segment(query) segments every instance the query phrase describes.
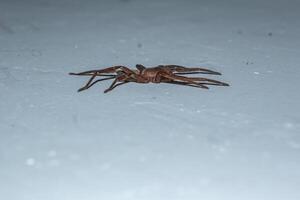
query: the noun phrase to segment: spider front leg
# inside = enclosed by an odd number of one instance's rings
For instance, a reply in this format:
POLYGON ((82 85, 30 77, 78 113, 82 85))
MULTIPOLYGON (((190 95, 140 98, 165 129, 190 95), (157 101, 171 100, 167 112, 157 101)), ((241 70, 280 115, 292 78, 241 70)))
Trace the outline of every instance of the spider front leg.
POLYGON ((129 74, 133 73, 130 69, 124 66, 113 66, 115 67, 104 68, 106 69, 95 70, 91 70, 78 73, 69 73, 70 75, 87 76, 91 76, 91 77, 88 81, 83 87, 78 90, 78 92, 85 90, 89 88, 97 82, 101 81, 106 80, 112 79, 117 77, 117 74, 124 73, 129 74), (107 77, 109 78, 105 78, 97 80, 93 82, 92 82, 95 78, 97 76, 102 76, 107 77))
POLYGON ((121 85, 125 84, 129 82, 133 82, 136 80, 134 79, 129 75, 127 74, 122 74, 118 75, 114 81, 112 83, 109 88, 108 88, 103 92, 106 93, 112 90, 118 86, 121 85))
POLYGON ((118 70, 131 71, 130 69, 124 66, 112 66, 114 67, 109 67, 104 69, 94 70, 85 71, 77 73, 69 73, 69 75, 74 75, 85 76, 94 75, 96 72, 97 76, 106 76, 107 74, 116 73, 118 70))
POLYGON ((86 85, 79 89, 78 88, 78 92, 80 92, 84 90, 88 89, 96 83, 101 81, 108 80, 112 79, 116 77, 117 76, 113 75, 107 78, 99 79, 93 82, 92 83, 93 79, 97 76, 95 75, 93 75, 89 80, 86 85))
POLYGON ((129 82, 122 82, 116 83, 119 82, 115 80, 111 85, 111 86, 104 91, 104 93, 106 93, 112 90, 118 86, 128 83, 129 82))

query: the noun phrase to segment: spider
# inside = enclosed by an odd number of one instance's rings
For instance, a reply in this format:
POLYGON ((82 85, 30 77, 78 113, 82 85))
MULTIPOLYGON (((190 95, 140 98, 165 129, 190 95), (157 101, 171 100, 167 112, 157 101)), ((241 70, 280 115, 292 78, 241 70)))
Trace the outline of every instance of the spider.
POLYGON ((115 79, 110 86, 103 92, 106 93, 112 90, 118 86, 124 84, 131 82, 142 83, 165 83, 181 85, 194 87, 206 89, 209 89, 207 85, 224 86, 229 86, 229 84, 215 80, 199 77, 187 77, 182 75, 197 74, 222 75, 221 73, 207 69, 203 68, 196 67, 190 68, 182 66, 176 65, 159 65, 155 67, 146 68, 146 67, 140 64, 136 64, 136 69, 130 69, 125 66, 116 66, 110 67, 103 69, 86 71, 78 73, 68 73, 71 75, 86 76, 90 76, 90 78, 86 84, 82 88, 78 89, 78 92, 88 89, 96 83, 104 80, 115 79), (104 77, 104 78, 93 81, 97 76, 104 77))

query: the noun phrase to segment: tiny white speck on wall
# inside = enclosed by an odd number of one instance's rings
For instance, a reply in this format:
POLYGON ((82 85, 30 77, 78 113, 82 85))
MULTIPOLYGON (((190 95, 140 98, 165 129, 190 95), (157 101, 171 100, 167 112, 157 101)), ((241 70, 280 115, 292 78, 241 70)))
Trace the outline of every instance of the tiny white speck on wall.
POLYGON ((36 164, 36 160, 33 158, 29 158, 25 160, 27 161, 24 163, 28 166, 34 166, 36 164))
POLYGON ((48 156, 51 157, 55 157, 57 154, 58 153, 54 150, 50 150, 48 153, 48 156))

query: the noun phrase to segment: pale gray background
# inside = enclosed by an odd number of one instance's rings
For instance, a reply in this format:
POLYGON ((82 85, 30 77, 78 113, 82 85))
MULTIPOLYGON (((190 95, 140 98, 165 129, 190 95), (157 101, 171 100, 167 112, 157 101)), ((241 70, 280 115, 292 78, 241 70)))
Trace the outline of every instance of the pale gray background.
POLYGON ((300 116, 299 112, 300 60, 300 0, 243 1, 233 0, 181 1, 177 0, 153 1, 125 0, 97 1, 70 0, 52 1, 7 1, 0 1, 0 199, 7 200, 197 200, 201 199, 210 200, 300 200, 300 116), (150 84, 146 85, 130 84, 122 86, 107 94, 102 93, 111 81, 97 84, 88 91, 77 93, 77 89, 85 83, 86 77, 69 77, 68 72, 75 72, 121 64, 133 67, 137 62, 151 67, 160 64, 176 64, 190 66, 204 66, 224 73, 217 79, 230 83, 232 87, 214 87, 207 91, 194 88, 162 84, 150 84))

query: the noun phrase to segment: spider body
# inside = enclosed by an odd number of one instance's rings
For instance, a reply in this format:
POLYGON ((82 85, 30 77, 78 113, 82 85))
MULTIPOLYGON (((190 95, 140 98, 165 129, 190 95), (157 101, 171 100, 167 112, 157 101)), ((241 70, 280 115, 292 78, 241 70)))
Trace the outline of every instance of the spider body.
POLYGON ((229 86, 229 84, 216 80, 199 77, 188 77, 182 75, 195 74, 200 74, 221 75, 221 73, 207 69, 198 67, 190 68, 182 66, 174 65, 161 65, 154 67, 147 68, 141 64, 137 64, 135 69, 130 69, 124 66, 116 66, 110 67, 103 69, 86 71, 78 73, 69 73, 70 75, 87 76, 91 76, 89 80, 86 85, 77 91, 82 91, 87 89, 96 83, 105 80, 114 79, 114 80, 110 87, 104 91, 105 93, 110 91, 116 87, 123 84, 131 82, 142 83, 166 83, 173 84, 190 86, 199 88, 208 89, 207 85, 225 86, 229 86), (100 77, 107 77, 100 79, 94 81, 94 79, 99 76, 100 77))
POLYGON ((164 72, 168 73, 167 70, 164 69, 159 66, 157 67, 145 68, 141 69, 143 68, 138 69, 138 71, 137 82, 142 83, 159 83, 161 82, 161 78, 160 73, 164 72))

